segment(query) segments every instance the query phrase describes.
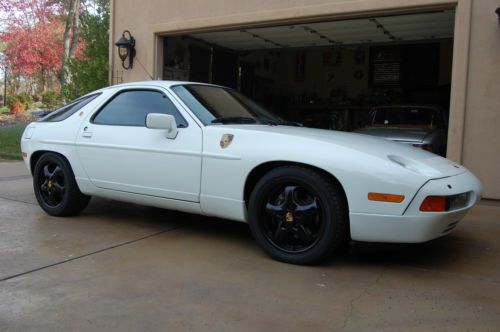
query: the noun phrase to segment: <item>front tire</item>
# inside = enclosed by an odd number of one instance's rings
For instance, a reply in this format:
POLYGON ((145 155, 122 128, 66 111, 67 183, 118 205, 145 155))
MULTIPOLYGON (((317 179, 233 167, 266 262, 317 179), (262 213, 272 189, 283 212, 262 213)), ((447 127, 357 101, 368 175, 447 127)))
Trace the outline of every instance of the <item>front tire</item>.
POLYGON ((248 209, 250 229, 258 244, 272 257, 280 261, 295 264, 310 264, 319 262, 327 257, 347 239, 347 205, 340 187, 323 174, 307 168, 296 166, 284 166, 275 169, 266 174, 256 185, 250 197, 248 209))
POLYGON ((81 212, 88 204, 90 200, 90 196, 85 195, 80 192, 70 165, 62 156, 54 153, 45 153, 40 158, 35 165, 33 173, 33 181, 35 196, 41 208, 50 215, 57 216, 66 216, 75 215, 81 212))

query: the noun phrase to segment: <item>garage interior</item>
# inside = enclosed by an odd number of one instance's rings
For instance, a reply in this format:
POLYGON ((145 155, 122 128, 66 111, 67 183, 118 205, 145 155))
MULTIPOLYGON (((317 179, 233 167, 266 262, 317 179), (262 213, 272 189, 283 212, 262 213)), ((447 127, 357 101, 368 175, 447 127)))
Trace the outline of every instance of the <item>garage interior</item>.
POLYGON ((349 131, 363 127, 368 123, 370 111, 376 105, 400 104, 439 105, 449 114, 455 11, 450 9, 445 11, 318 22, 163 36, 163 79, 168 79, 219 84, 237 89, 287 120, 301 123, 309 127, 349 131))

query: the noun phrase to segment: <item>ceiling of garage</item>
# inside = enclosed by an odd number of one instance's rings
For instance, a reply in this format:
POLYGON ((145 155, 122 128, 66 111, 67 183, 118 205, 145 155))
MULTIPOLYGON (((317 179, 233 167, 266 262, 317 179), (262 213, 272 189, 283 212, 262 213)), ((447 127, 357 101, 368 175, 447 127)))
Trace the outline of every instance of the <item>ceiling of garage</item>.
POLYGON ((312 47, 334 45, 343 45, 413 41, 446 38, 453 37, 455 11, 445 11, 441 12, 369 18, 293 25, 228 31, 192 34, 190 36, 208 43, 236 50, 251 50, 271 48, 302 47, 312 47))

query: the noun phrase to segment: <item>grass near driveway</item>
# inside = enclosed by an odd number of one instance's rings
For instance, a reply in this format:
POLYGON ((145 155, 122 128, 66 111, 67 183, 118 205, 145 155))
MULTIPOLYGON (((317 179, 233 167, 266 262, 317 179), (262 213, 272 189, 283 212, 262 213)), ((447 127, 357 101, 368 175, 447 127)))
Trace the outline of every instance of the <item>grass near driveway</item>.
POLYGON ((20 147, 20 139, 25 128, 27 124, 18 124, 16 125, 0 128, 0 158, 13 159, 22 159, 20 147))

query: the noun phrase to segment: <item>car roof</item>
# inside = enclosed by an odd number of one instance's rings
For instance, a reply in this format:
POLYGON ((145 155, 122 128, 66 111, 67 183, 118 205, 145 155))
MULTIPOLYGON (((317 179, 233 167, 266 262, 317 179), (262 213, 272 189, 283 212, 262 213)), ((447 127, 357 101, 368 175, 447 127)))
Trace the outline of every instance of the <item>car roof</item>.
POLYGON ((222 86, 214 84, 210 84, 201 82, 183 81, 171 80, 149 80, 147 81, 140 81, 124 83, 109 86, 93 91, 81 96, 75 100, 80 99, 90 95, 101 93, 105 91, 114 90, 129 87, 134 88, 149 87, 147 86, 154 87, 158 87, 169 88, 173 86, 180 85, 203 85, 216 87, 227 88, 227 87, 222 86))
POLYGON ((199 82, 182 81, 168 80, 149 80, 147 81, 141 81, 124 83, 110 86, 103 89, 103 90, 107 89, 127 87, 148 86, 159 86, 167 88, 177 85, 190 84, 194 84, 212 86, 219 86, 217 85, 210 84, 199 82))

